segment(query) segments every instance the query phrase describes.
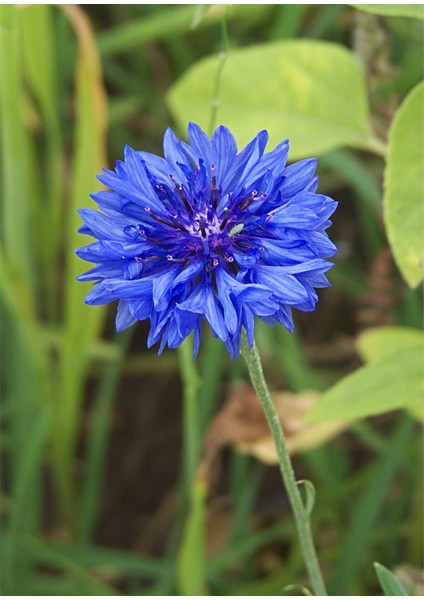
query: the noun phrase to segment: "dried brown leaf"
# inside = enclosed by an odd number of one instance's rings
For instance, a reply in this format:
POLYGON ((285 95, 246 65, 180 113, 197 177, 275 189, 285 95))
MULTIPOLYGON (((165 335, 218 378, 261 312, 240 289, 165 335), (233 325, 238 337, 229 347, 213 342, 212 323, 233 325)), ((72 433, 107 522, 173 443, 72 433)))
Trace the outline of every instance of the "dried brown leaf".
MULTIPOLYGON (((205 465, 210 466, 214 459, 222 448, 229 445, 236 447, 239 451, 251 454, 260 460, 268 464, 278 464, 277 456, 272 438, 260 403, 250 385, 242 383, 233 386, 226 402, 209 427, 205 441, 205 465)), ((273 395, 274 400, 290 453, 303 452, 323 444, 346 428, 349 424, 344 421, 336 421, 312 424, 305 423, 304 417, 316 402, 319 396, 318 392, 306 391, 298 394, 293 394, 289 392, 280 392, 273 395)))

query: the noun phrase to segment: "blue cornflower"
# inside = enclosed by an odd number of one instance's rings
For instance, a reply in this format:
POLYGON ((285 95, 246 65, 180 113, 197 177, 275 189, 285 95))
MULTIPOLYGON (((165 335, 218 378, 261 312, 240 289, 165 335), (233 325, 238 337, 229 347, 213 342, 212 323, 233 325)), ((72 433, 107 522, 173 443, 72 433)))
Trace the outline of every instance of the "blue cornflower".
POLYGON ((208 322, 214 334, 225 343, 232 357, 239 355, 242 327, 246 330, 248 342, 253 345, 255 315, 272 325, 278 322, 293 331, 291 307, 306 311, 313 310, 318 299, 315 289, 330 285, 324 274, 333 264, 323 260, 337 251, 325 232, 337 203, 327 196, 316 193, 318 179, 315 175, 316 159, 303 160, 286 167, 289 145, 287 139, 270 152, 263 154, 269 135, 263 130, 239 153, 233 136, 225 126, 218 127, 210 139, 196 124, 188 125, 188 143, 180 141, 169 128, 164 137, 164 158, 126 147, 124 161, 117 161, 115 172, 104 170, 99 180, 111 190, 92 194, 102 212, 85 208, 79 211, 85 223, 79 231, 98 240, 76 251, 78 256, 97 265, 78 279, 93 280, 96 285, 86 298, 86 304, 97 305, 119 300, 116 325, 119 332, 139 320, 150 319, 149 346, 161 340, 159 352, 166 346, 177 348, 190 333, 194 331, 194 355, 198 351, 202 319, 208 322))

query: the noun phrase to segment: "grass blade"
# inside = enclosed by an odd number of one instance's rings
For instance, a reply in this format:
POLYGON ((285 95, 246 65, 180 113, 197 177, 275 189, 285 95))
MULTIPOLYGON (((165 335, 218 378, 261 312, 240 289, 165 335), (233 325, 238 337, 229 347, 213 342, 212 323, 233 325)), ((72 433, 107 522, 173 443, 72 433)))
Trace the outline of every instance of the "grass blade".
POLYGON ((63 172, 61 138, 57 87, 58 88, 53 15, 54 7, 47 5, 24 5, 19 12, 22 34, 22 44, 26 81, 30 91, 36 102, 42 119, 43 131, 43 144, 40 149, 40 157, 42 180, 34 212, 37 225, 35 233, 37 237, 34 249, 39 252, 41 264, 40 274, 45 285, 43 296, 47 309, 47 313, 51 319, 58 320, 57 295, 57 275, 60 256, 59 250, 61 242, 60 232, 63 197, 63 172))
POLYGON ((191 499, 191 507, 184 533, 182 543, 178 557, 178 573, 179 595, 207 595, 207 591, 205 587, 205 558, 204 554, 205 532, 205 504, 207 489, 205 482, 199 479, 193 483, 191 499))
POLYGON ((0 90, 2 165, 3 169, 2 238, 8 263, 13 270, 14 276, 26 282, 28 296, 33 300, 35 283, 31 249, 30 212, 29 208, 31 192, 29 184, 29 140, 25 125, 23 102, 23 60, 17 8, 11 5, 2 5, 0 9, 1 28, 0 33, 0 90))
POLYGON ((398 580, 388 569, 375 561, 374 566, 380 584, 385 596, 404 596, 408 595, 401 583, 398 580))
POLYGON ((389 486, 407 448, 407 442, 410 436, 413 425, 412 420, 406 415, 398 424, 389 442, 387 451, 376 460, 369 484, 359 499, 354 505, 351 514, 351 525, 345 536, 339 555, 336 568, 329 585, 332 594, 338 594, 347 589, 351 580, 357 571, 358 565, 363 555, 374 525, 386 497, 389 486))
MULTIPOLYGON (((26 576, 25 567, 28 561, 25 553, 19 552, 19 538, 24 533, 28 533, 28 528, 32 529, 28 517, 29 511, 27 510, 28 498, 31 498, 31 508, 37 505, 34 489, 37 485, 42 458, 49 432, 50 412, 49 408, 44 408, 35 419, 31 430, 31 434, 22 447, 19 464, 16 469, 17 473, 12 491, 13 503, 11 519, 8 527, 7 546, 7 552, 2 552, 3 559, 4 587, 8 594, 18 595, 21 579, 26 576)), ((2 544, 6 546, 4 539, 2 544)))
POLYGON ((120 356, 106 367, 104 374, 101 380, 95 402, 95 407, 92 420, 93 426, 88 444, 87 455, 87 461, 84 485, 81 495, 78 513, 77 530, 77 538, 82 542, 87 542, 92 540, 96 524, 96 515, 98 511, 102 479, 106 454, 112 405, 116 393, 123 364, 124 357, 133 333, 133 328, 117 335, 117 339, 120 346, 120 356))
POLYGON ((76 74, 76 125, 72 188, 66 219, 65 244, 66 263, 65 272, 65 316, 64 331, 65 337, 61 359, 61 376, 62 396, 56 410, 55 443, 55 453, 59 486, 63 506, 69 523, 75 518, 75 491, 73 487, 73 462, 79 418, 83 394, 83 387, 87 366, 87 352, 99 335, 105 311, 84 305, 84 297, 89 288, 75 280, 76 276, 85 270, 85 265, 75 254, 75 248, 84 244, 84 239, 76 232, 81 223, 76 211, 87 203, 89 194, 99 188, 95 176, 105 164, 106 98, 102 80, 101 69, 93 31, 83 10, 75 5, 62 5, 63 9, 70 20, 78 39, 79 49, 76 74))

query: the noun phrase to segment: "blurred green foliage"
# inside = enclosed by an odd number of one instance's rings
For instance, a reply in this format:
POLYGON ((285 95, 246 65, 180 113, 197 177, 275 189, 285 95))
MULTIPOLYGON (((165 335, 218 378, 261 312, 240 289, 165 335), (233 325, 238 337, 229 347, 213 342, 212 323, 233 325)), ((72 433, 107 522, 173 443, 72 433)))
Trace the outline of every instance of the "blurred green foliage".
MULTIPOLYGON (((160 154, 163 131, 170 124, 183 129, 188 118, 208 125, 214 99, 220 102, 215 116, 235 129, 241 144, 267 125, 276 141, 291 134, 296 157, 319 153, 322 191, 338 195, 340 207, 334 228, 340 250, 332 276, 333 286, 323 297, 323 309, 300 323, 295 337, 280 328, 258 327, 258 342, 273 388, 328 390, 313 411, 356 420, 380 412, 382 417, 355 422, 344 436, 299 457, 298 468, 318 489, 313 519, 320 556, 331 594, 361 595, 380 592, 372 566, 374 559, 388 566, 422 564, 422 481, 416 465, 423 459, 417 426, 408 414, 384 412, 405 406, 411 392, 417 407, 422 383, 421 342, 410 341, 411 329, 421 328, 421 295, 404 283, 387 256, 386 228, 397 264, 409 285, 418 285, 422 276, 422 225, 418 205, 422 197, 418 151, 422 151, 419 94, 422 89, 422 23, 399 7, 383 18, 344 5, 70 5, 0 6, 1 210, 2 465, 2 593, 13 595, 137 595, 152 594, 281 595, 284 586, 303 582, 304 575, 290 516, 280 505, 272 519, 258 509, 269 468, 231 450, 226 456, 226 498, 231 508, 225 547, 207 556, 208 526, 213 502, 220 498, 196 476, 202 439, 230 383, 245 376, 242 364, 227 361, 220 343, 205 336, 197 369, 184 374, 182 464, 171 528, 160 553, 139 553, 136 548, 106 547, 100 543, 103 491, 118 385, 134 374, 157 383, 154 372, 174 372, 178 363, 171 352, 158 359, 143 350, 129 349, 133 332, 113 337, 107 311, 83 305, 87 287, 74 279, 85 267, 73 252, 82 243, 76 209, 90 204, 89 194, 97 189, 96 172, 121 157, 124 144, 160 154), (346 362, 340 362, 337 339, 351 339, 368 325, 376 329, 358 344, 367 365, 344 378, 359 362, 351 348, 346 362), (225 49, 221 22, 226 21, 229 45, 218 91, 214 86, 218 53, 225 49), (398 326, 390 339, 379 325, 392 323, 398 326), (395 371, 405 392, 392 386, 395 371), (383 203, 382 178, 386 163, 386 184, 383 203)), ((173 401, 180 402, 177 389, 167 391, 173 401)))

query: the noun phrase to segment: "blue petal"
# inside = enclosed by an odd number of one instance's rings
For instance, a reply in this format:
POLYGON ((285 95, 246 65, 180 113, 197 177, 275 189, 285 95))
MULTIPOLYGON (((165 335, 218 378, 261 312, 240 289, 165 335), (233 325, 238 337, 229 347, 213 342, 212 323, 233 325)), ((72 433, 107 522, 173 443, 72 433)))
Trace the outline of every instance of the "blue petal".
POLYGON ((159 214, 163 215, 166 214, 165 208, 160 200, 153 192, 149 182, 149 188, 142 190, 136 187, 136 181, 133 182, 123 178, 112 172, 104 169, 102 174, 97 176, 97 179, 102 183, 132 202, 144 208, 150 208, 159 214))
POLYGON ((199 315, 190 311, 182 310, 176 306, 174 314, 176 325, 180 333, 183 338, 187 337, 199 323, 200 319, 199 315))
POLYGON ((122 272, 122 268, 120 262, 119 264, 115 263, 101 264, 78 276, 77 279, 79 281, 93 281, 113 277, 119 277, 122 272))
POLYGON ((154 180, 158 183, 162 184, 169 185, 170 177, 169 177, 173 170, 167 161, 163 158, 147 152, 141 151, 137 151, 137 155, 141 158, 144 164, 146 170, 154 180))
POLYGON ((310 185, 314 178, 314 173, 316 168, 317 160, 315 159, 308 159, 299 161, 291 165, 284 170, 284 180, 280 188, 281 193, 285 198, 294 196, 305 189, 310 185))
POLYGON ((173 284, 180 271, 183 268, 180 266, 176 266, 153 278, 153 301, 156 310, 164 310, 168 306, 171 296, 171 292, 173 284))
POLYGON ((203 261, 196 261, 191 264, 187 267, 180 273, 178 275, 175 279, 171 288, 175 289, 178 285, 187 284, 191 280, 198 276, 203 270, 204 266, 203 261))
POLYGON ((115 296, 105 289, 102 284, 99 284, 91 290, 85 299, 85 303, 91 305, 100 305, 108 303, 116 300, 116 296, 115 296))
POLYGON ((190 164, 189 158, 187 155, 181 142, 175 135, 173 131, 169 128, 165 131, 164 142, 164 151, 165 157, 167 161, 172 167, 178 171, 181 171, 178 167, 178 163, 190 164))
POLYGON ((216 170, 216 176, 217 188, 221 185, 233 164, 237 154, 237 146, 234 138, 228 128, 221 125, 215 131, 212 137, 211 143, 212 147, 212 161, 216 170))
POLYGON ((122 271, 124 278, 128 280, 132 280, 139 279, 142 274, 144 266, 143 263, 139 262, 135 260, 126 260, 122 266, 122 271))
POLYGON ((105 280, 102 284, 105 289, 113 295, 113 299, 123 299, 130 300, 135 298, 146 299, 152 298, 152 292, 153 284, 151 279, 128 280, 114 279, 109 280, 105 280))
POLYGON ((106 191, 102 190, 94 193, 90 195, 91 197, 106 214, 109 210, 116 211, 120 212, 122 207, 123 200, 123 196, 115 192, 108 190, 106 191))
POLYGON ((100 260, 121 260, 133 258, 140 255, 145 248, 146 245, 143 239, 137 244, 118 242, 111 240, 101 240, 77 251, 80 257, 84 253, 84 258, 88 261, 87 255, 95 256, 95 261, 100 260))
POLYGON ((198 353, 200 344, 200 338, 201 332, 200 323, 200 319, 199 319, 196 324, 194 328, 193 343, 193 351, 192 360, 194 361, 198 353))
POLYGON ((116 316, 116 331, 120 332, 126 329, 132 325, 136 322, 136 320, 131 313, 129 309, 129 302, 121 300, 118 305, 117 315, 116 316))
POLYGON ((237 156, 232 167, 229 171, 222 184, 223 193, 232 193, 235 197, 244 187, 244 180, 262 156, 265 147, 268 139, 268 133, 264 130, 257 135, 237 156))
POLYGON ((213 292, 210 285, 206 287, 206 300, 204 308, 205 317, 215 334, 224 342, 228 339, 228 330, 227 330, 222 309, 213 292))
POLYGON ((282 266, 288 262, 292 262, 301 260, 314 258, 317 254, 313 250, 307 243, 306 240, 298 239, 295 243, 283 240, 272 238, 262 238, 260 241, 258 238, 258 244, 260 243, 264 249, 263 258, 266 264, 282 266))
POLYGON ((176 304, 180 310, 185 310, 199 314, 204 315, 215 335, 224 341, 228 338, 228 332, 225 326, 225 322, 222 309, 212 290, 210 283, 202 281, 187 298, 184 302, 176 304))
POLYGON ((327 258, 334 255, 338 251, 336 246, 332 243, 327 234, 318 231, 309 232, 309 238, 311 246, 315 249, 317 255, 323 258, 327 258))
POLYGON ((294 330, 294 325, 291 312, 291 308, 287 305, 280 305, 280 308, 274 313, 270 315, 266 316, 261 316, 261 319, 269 325, 274 327, 277 323, 281 323, 285 327, 292 333, 294 330))
POLYGON ((219 300, 223 309, 226 326, 230 334, 234 334, 237 330, 238 326, 238 316, 237 311, 230 297, 232 290, 227 279, 224 275, 223 271, 218 270, 216 277, 219 300))
POLYGON ((253 272, 256 282, 260 283, 268 287, 280 301, 290 304, 303 301, 306 295, 304 287, 296 278, 296 277, 287 273, 284 267, 262 265, 258 265, 254 268, 253 272))
POLYGON ((130 223, 130 221, 124 218, 119 220, 115 219, 113 220, 99 212, 92 209, 80 209, 78 212, 92 236, 100 239, 121 240, 125 240, 124 227, 130 223))
POLYGON ((192 150, 191 157, 194 161, 196 165, 199 165, 199 158, 204 161, 206 169, 210 172, 212 161, 212 154, 211 143, 209 139, 199 126, 191 122, 188 125, 188 137, 192 150))
POLYGON ((152 208, 158 210, 162 213, 164 211, 164 207, 158 197, 156 193, 152 187, 146 172, 143 162, 136 152, 126 145, 125 150, 125 163, 127 168, 128 178, 129 180, 134 186, 136 188, 142 192, 145 203, 152 208))
POLYGON ((336 208, 337 203, 326 196, 315 194, 308 192, 303 192, 293 198, 288 202, 274 212, 271 223, 271 227, 278 224, 284 227, 292 227, 298 229, 305 229, 310 230, 322 228, 336 208))
POLYGON ((129 309, 134 318, 138 320, 142 320, 147 319, 150 315, 152 308, 152 304, 151 300, 135 299, 129 300, 129 309))
POLYGON ((254 344, 254 316, 253 312, 246 305, 243 309, 243 314, 242 319, 246 334, 248 345, 252 348, 254 344))
POLYGON ((277 177, 283 170, 287 160, 289 149, 289 144, 288 139, 279 144, 271 151, 263 155, 249 174, 247 174, 245 187, 248 189, 258 179, 268 171, 272 174, 273 178, 277 177))

